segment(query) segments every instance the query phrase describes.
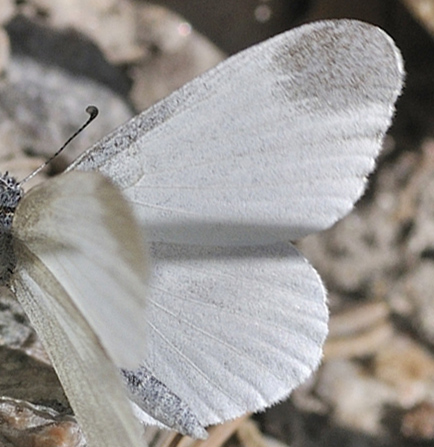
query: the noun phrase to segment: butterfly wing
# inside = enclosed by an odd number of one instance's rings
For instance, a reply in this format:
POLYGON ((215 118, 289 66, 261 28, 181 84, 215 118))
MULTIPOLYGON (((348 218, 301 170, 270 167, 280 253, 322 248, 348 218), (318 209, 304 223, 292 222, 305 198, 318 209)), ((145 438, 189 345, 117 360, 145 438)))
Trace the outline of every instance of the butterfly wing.
POLYGON ((287 394, 318 362, 327 319, 322 286, 312 269, 306 265, 300 277, 293 273, 304 261, 287 247, 287 255, 274 257, 273 248, 251 249, 252 259, 228 248, 227 256, 215 257, 222 249, 213 250, 196 246, 258 245, 296 238, 328 227, 348 212, 361 194, 393 115, 394 103, 402 87, 403 71, 401 56, 391 39, 378 28, 360 22, 344 20, 313 23, 285 33, 234 56, 127 123, 95 145, 70 166, 69 170, 99 170, 110 178, 123 190, 150 236, 156 261, 150 299, 150 353, 144 365, 187 404, 204 424, 219 422, 248 410, 261 408, 287 394), (254 317, 263 312, 265 319, 262 326, 254 317), (273 334, 273 317, 282 323, 273 334), (166 245, 161 243, 193 244, 197 247, 166 245), (285 348, 275 340, 281 333, 285 348))
POLYGON ((198 439, 207 439, 207 433, 205 429, 194 412, 188 406, 188 405, 159 380, 145 367, 141 366, 139 370, 129 370, 123 369, 121 371, 124 381, 130 392, 130 396, 136 416, 146 425, 156 425, 162 428, 170 428, 183 434, 198 439))
POLYGON ((143 365, 173 391, 193 410, 201 423, 207 425, 234 418, 246 412, 262 409, 287 396, 290 391, 306 379, 318 365, 321 358, 322 347, 327 331, 328 314, 325 301, 325 291, 318 275, 310 264, 289 244, 261 247, 235 247, 213 248, 159 244, 152 245, 155 273, 150 286, 151 292, 149 304, 149 353, 143 365))
POLYGON ((402 87, 403 71, 401 56, 391 39, 379 28, 357 21, 335 20, 309 24, 280 35, 232 57, 133 119, 96 144, 71 165, 69 169, 99 170, 108 176, 124 191, 147 230, 150 240, 205 245, 253 245, 297 238, 328 227, 351 210, 363 191, 366 177, 372 170, 385 133, 390 125, 396 99, 402 87))
POLYGON ((144 305, 145 289, 143 279, 146 270, 142 234, 136 227, 131 213, 120 193, 103 176, 96 173, 74 172, 57 177, 34 188, 22 199, 16 211, 13 224, 17 266, 12 278, 11 286, 46 348, 86 437, 89 446, 136 446, 143 445, 140 439, 140 427, 133 414, 117 369, 113 361, 119 366, 136 366, 145 355, 144 344, 146 331, 144 305))

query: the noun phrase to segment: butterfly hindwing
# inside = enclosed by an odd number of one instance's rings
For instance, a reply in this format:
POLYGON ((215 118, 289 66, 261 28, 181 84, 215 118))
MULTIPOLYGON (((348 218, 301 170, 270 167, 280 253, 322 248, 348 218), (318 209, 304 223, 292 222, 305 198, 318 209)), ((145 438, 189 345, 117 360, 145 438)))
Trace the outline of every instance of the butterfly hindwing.
POLYGON ((84 432, 89 446, 142 446, 139 424, 134 416, 116 365, 121 366, 136 366, 145 355, 146 332, 145 323, 145 289, 144 280, 147 276, 142 236, 138 229, 126 203, 117 189, 100 174, 75 172, 51 179, 32 189, 21 201, 15 213, 13 228, 17 265, 11 280, 11 286, 46 348, 61 381, 71 405, 84 432))
POLYGON ((323 343, 327 333, 328 312, 325 300, 325 290, 317 273, 290 243, 263 247, 235 247, 213 248, 156 244, 152 248, 155 275, 150 284, 149 317, 149 353, 143 364, 193 409, 199 420, 205 426, 237 417, 246 412, 262 409, 286 397, 291 390, 307 378, 320 362, 323 343))

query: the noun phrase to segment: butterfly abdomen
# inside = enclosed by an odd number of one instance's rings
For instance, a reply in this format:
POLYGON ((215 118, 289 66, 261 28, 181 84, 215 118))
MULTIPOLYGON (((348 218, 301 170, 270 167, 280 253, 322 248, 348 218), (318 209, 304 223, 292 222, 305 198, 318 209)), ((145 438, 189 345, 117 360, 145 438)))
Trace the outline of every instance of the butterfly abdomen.
POLYGON ((1 231, 0 234, 0 285, 7 286, 14 270, 16 265, 16 258, 13 245, 13 237, 10 231, 1 231))

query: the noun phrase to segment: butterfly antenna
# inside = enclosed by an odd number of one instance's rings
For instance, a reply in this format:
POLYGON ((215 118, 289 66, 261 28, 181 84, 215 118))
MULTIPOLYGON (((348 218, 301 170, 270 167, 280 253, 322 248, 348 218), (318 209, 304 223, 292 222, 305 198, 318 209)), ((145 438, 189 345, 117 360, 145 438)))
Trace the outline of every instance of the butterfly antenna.
POLYGON ((43 169, 56 157, 62 152, 69 143, 89 125, 97 116, 99 112, 96 106, 91 105, 86 108, 86 112, 89 114, 89 118, 63 145, 60 149, 56 151, 53 155, 34 171, 18 183, 21 185, 28 181, 39 173, 43 169))

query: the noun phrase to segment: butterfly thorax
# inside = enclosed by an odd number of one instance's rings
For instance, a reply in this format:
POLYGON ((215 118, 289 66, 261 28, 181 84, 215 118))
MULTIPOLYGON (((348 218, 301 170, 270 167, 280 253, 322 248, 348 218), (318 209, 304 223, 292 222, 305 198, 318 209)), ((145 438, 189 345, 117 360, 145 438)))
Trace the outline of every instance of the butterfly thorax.
POLYGON ((23 195, 23 191, 20 185, 15 178, 12 177, 7 173, 0 175, 0 232, 10 231, 15 210, 23 195))
POLYGON ((13 239, 11 230, 14 214, 19 202, 23 196, 23 191, 18 181, 7 173, 0 175, 0 285, 7 285, 16 264, 16 258, 14 253, 12 239, 13 239))

